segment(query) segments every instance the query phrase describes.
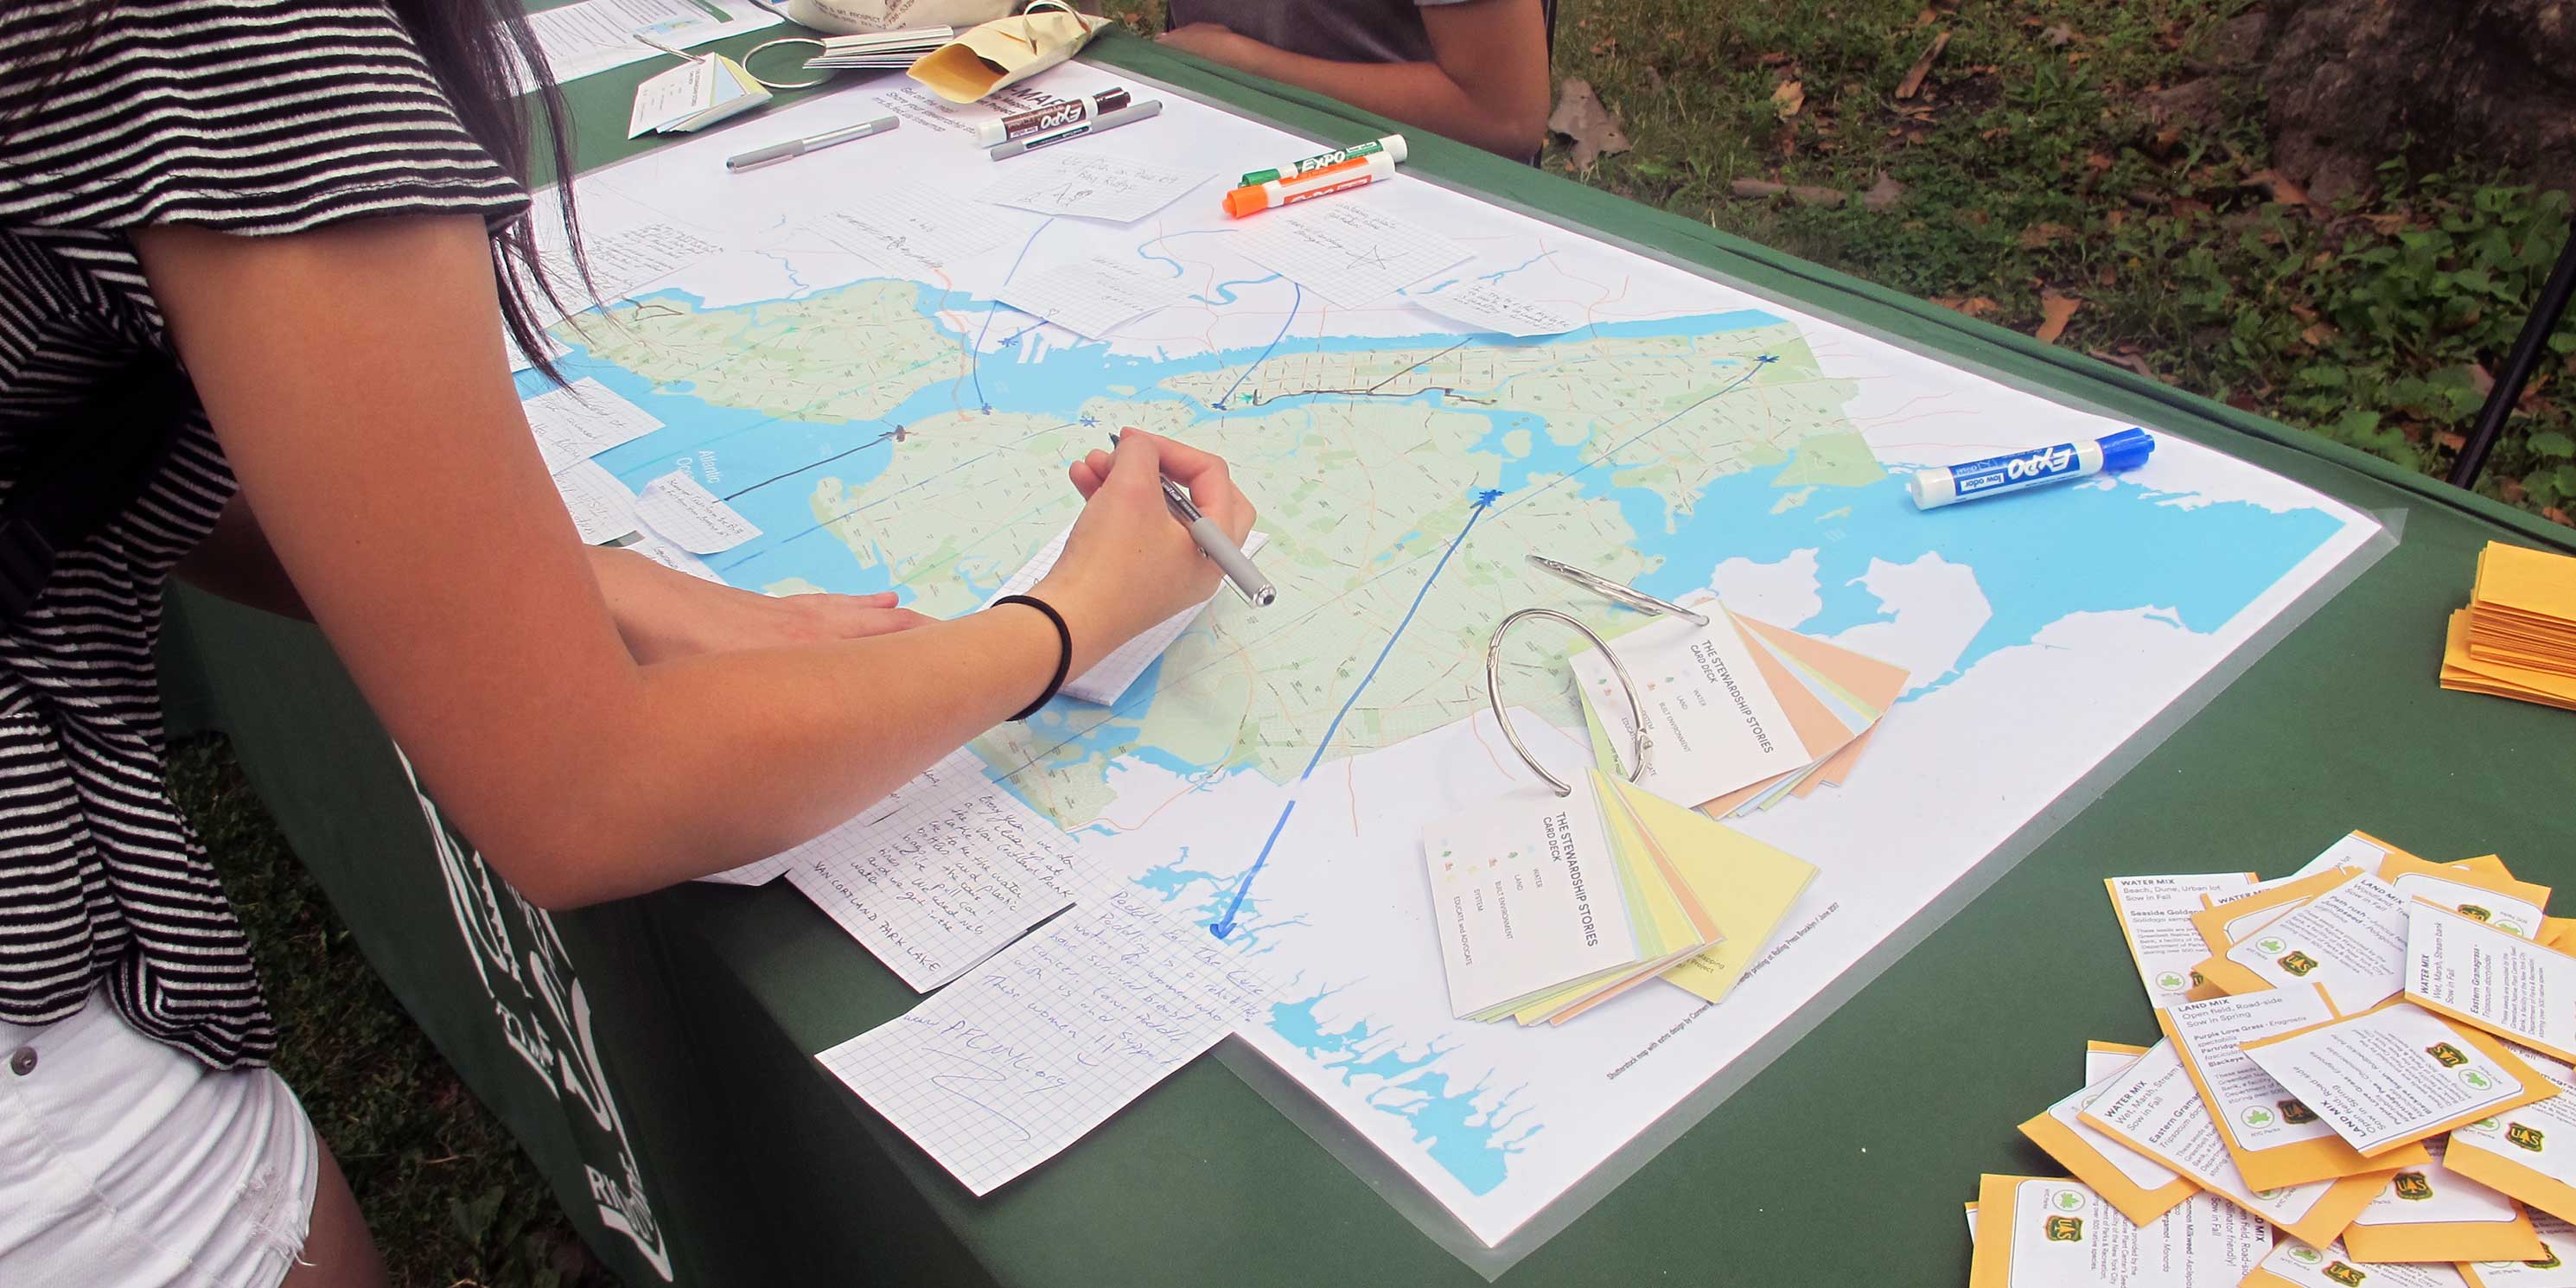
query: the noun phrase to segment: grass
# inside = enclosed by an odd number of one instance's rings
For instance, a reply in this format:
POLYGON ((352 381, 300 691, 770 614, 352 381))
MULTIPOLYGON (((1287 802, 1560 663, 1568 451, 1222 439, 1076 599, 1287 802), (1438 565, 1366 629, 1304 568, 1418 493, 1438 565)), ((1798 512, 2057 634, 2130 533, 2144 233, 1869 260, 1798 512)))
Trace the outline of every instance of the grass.
MULTIPOLYGON (((1969 0, 1926 8, 1919 0, 1571 0, 1562 7, 1555 71, 1590 82, 1634 145, 1577 174, 1566 140, 1552 144, 1545 164, 1585 182, 2005 325, 2035 331, 2056 309, 2065 326, 2057 342, 2425 470, 2441 470, 2566 234, 2568 203, 2467 164, 2437 175, 2385 168, 2376 191, 2327 204, 2270 174, 2257 90, 2244 69, 2245 0, 1969 0), (1912 95, 1898 93, 1927 47, 1949 34, 1912 95), (1814 190, 1769 193, 1744 181, 1814 190)), ((228 877, 288 1038, 279 1063, 347 1168, 399 1285, 571 1288, 608 1282, 575 1241, 546 1187, 371 974, 217 741, 181 749, 172 782, 228 877)), ((2562 330, 2486 475, 2485 491, 2563 522, 2576 503, 2576 426, 2560 397, 2576 333, 2562 330)), ((1108 5, 1148 31, 1160 24, 1158 2, 1108 5)))

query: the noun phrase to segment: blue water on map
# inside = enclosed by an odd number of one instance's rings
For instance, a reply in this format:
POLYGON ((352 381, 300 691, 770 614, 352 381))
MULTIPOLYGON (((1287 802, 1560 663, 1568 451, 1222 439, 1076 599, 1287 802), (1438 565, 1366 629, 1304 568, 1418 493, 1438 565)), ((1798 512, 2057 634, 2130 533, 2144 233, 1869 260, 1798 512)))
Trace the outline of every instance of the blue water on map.
MULTIPOLYGON (((1614 502, 1649 562, 1637 585, 1667 598, 1708 586, 1715 565, 1730 558, 1768 565, 1813 550, 1820 610, 1792 627, 1824 635, 1887 619, 1887 609, 1861 582, 1875 560, 1902 566, 1930 554, 1970 569, 1993 611, 1946 676, 1930 679, 1916 697, 2072 614, 2159 608, 2191 632, 2215 631, 2338 529, 2336 516, 2310 508, 2277 512, 2241 502, 2192 503, 2120 481, 2045 489, 1918 513, 1893 475, 1856 485, 1812 484, 1798 457, 1716 478, 1677 515, 1648 487, 1617 486, 1602 443, 1556 444, 1539 414, 1448 403, 1438 390, 1390 400, 1485 416, 1491 428, 1476 450, 1494 458, 1505 510, 1538 479, 1614 502)), ((977 315, 963 335, 949 323, 975 301, 917 286, 914 306, 946 335, 982 354, 971 377, 928 384, 881 417, 841 425, 788 420, 703 401, 688 385, 660 385, 575 349, 561 364, 568 379, 593 378, 662 420, 667 427, 597 458, 631 487, 676 468, 688 471, 760 527, 764 535, 709 562, 737 585, 758 586, 793 577, 842 593, 888 588, 886 559, 864 563, 818 522, 811 505, 818 479, 840 478, 851 507, 901 507, 903 496, 865 487, 888 467, 896 428, 927 417, 979 409, 1043 418, 1048 431, 1083 424, 1084 407, 1102 399, 1173 402, 1201 419, 1225 412, 1157 385, 1175 376, 1247 368, 1222 402, 1271 412, 1349 395, 1284 393, 1264 386, 1263 346, 1161 359, 1116 356, 1096 343, 1051 348, 1031 359, 1018 346, 987 347, 1031 328, 1030 318, 1003 308, 977 315)), ((1472 1193, 1488 1193, 1507 1179, 1512 1156, 1541 1128, 1481 1071, 1451 1069, 1440 1036, 1400 1035, 1368 1017, 1326 1017, 1332 990, 1274 1005, 1271 1030, 1405 1125, 1424 1151, 1472 1193)), ((1118 753, 1185 776, 1217 769, 1135 741, 1161 674, 1157 662, 1111 720, 1095 708, 1049 709, 1032 722, 1055 765, 1118 753)), ((1141 886, 1202 922, 1221 915, 1242 873, 1241 859, 1202 869, 1184 854, 1140 878, 1141 886)), ((1607 337, 1699 335, 1778 324, 1772 314, 1748 311, 1601 326, 1572 336, 1515 341, 1479 336, 1477 345, 1543 348, 1607 337)), ((1452 344, 1458 337, 1444 333, 1413 337, 1299 337, 1268 347, 1269 357, 1452 344)), ((1254 948, 1302 920, 1266 912, 1256 889, 1241 906, 1239 937, 1254 948)), ((1028 552, 1012 549, 958 562, 958 573, 981 591, 996 585, 1028 552)), ((1712 374, 1751 373, 1758 358, 1713 359, 1712 374)), ((1222 303, 1265 278, 1219 283, 1209 296, 1222 303)), ((696 310, 704 303, 681 291, 645 297, 696 310)), ((521 378, 523 393, 543 388, 532 372, 521 378)))

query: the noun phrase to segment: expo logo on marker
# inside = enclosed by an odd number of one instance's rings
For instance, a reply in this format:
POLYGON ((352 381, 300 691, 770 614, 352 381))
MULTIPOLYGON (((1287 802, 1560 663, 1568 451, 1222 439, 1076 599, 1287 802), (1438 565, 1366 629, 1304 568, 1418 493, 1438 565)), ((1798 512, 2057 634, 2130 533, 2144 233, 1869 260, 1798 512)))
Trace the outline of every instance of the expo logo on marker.
POLYGON ((2005 463, 2006 478, 2014 480, 2039 477, 2062 471, 2074 461, 2076 453, 2071 446, 2062 445, 2057 447, 2041 449, 2028 455, 2008 459, 2005 463))

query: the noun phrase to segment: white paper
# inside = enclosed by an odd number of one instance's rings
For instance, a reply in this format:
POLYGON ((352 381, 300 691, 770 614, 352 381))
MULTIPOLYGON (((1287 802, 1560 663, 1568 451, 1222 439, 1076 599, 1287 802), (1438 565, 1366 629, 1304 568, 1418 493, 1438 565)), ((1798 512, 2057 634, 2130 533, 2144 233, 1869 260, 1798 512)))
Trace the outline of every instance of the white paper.
POLYGON ((2380 866, 2393 851, 2355 830, 2350 832, 2322 851, 2285 880, 2295 879, 2340 866, 2347 866, 2375 874, 2380 866))
POLYGON ((2437 1125, 2504 1103, 2524 1091, 2524 1081, 2486 1057, 2436 1016, 2412 1004, 2401 1003, 2245 1050, 2245 1056, 2311 1108, 2322 1123, 2366 1155, 2420 1137, 2437 1125))
POLYGON ((1583 317, 1555 303, 1537 300, 1499 285, 1478 280, 1458 282, 1431 293, 1408 293, 1408 300, 1443 317, 1482 330, 1521 338, 1561 334, 1583 324, 1583 317))
POLYGON ((694 59, 644 80, 637 88, 630 112, 628 139, 661 129, 713 106, 720 78, 726 80, 712 59, 694 59))
POLYGON ((2419 903, 2407 906, 2408 928, 2405 992, 2408 997, 2457 1014, 2490 1031, 2548 1050, 2576 1055, 2576 958, 2543 947, 2480 921, 2419 903))
POLYGON ((1365 201, 1343 197, 1326 197, 1251 217, 1250 227, 1229 237, 1233 250, 1347 309, 1375 303, 1395 291, 1468 258, 1468 252, 1455 242, 1365 201))
MULTIPOLYGON (((1721 607, 1711 604, 1706 628, 1668 616, 1606 642, 1629 672, 1652 744, 1646 770, 1632 781, 1669 801, 1692 807, 1755 782, 1811 764, 1816 755, 1802 743, 1754 659, 1752 649, 1721 607)), ((1610 741, 1623 773, 1632 754, 1632 713, 1615 671, 1598 650, 1587 647, 1571 657, 1581 696, 1612 735, 1610 741)))
POLYGON ((2395 879, 2390 885, 2412 906, 2415 900, 2426 900, 2525 940, 2535 940, 2544 923, 2543 909, 2527 901, 2476 885, 2412 871, 2395 879))
POLYGON ((1000 216, 986 208, 907 185, 892 184, 868 193, 865 200, 815 219, 811 225, 820 236, 894 273, 923 275, 941 281, 969 263, 1033 235, 1027 224, 1000 216))
POLYGON ((2004 1288, 2234 1288, 2271 1246, 2271 1233, 2264 1223, 2209 1195, 2195 1195, 2143 1227, 2132 1222, 2087 1186, 2072 1180, 2028 1179, 2017 1184, 2004 1288))
POLYGON ((1183 301, 1189 293, 1179 280, 1156 267, 1094 255, 1018 275, 998 292, 1002 302, 1089 338, 1102 338, 1141 316, 1183 301))
POLYGON ((581 540, 587 544, 602 544, 619 541, 637 533, 636 495, 604 468, 592 461, 584 460, 554 473, 553 482, 575 524, 581 540))
POLYGON ((645 530, 623 546, 669 568, 703 580, 719 584, 729 583, 701 559, 651 531, 645 530))
POLYGON ((2286 1227, 2301 1222, 2332 1187, 2332 1181, 2318 1181, 2261 1192, 2252 1190, 2238 1169, 2216 1125, 2171 1042, 2159 1042, 2119 1079, 2104 1087, 2084 1111, 2088 1125, 2190 1178, 2198 1185, 2275 1224, 2286 1227))
POLYGON ((1598 799, 1587 776, 1575 779, 1572 795, 1561 798, 1545 785, 1533 783, 1425 828, 1423 856, 1453 1016, 1463 1018, 1641 960, 1598 799))
POLYGON ((924 992, 953 980, 1075 900, 1080 877, 1070 839, 989 778, 982 761, 963 748, 848 822, 779 856, 789 881, 914 988, 924 992))
MULTIPOLYGON (((1134 637, 1106 655, 1079 676, 1069 680, 1059 689, 1063 695, 1098 705, 1115 706, 1130 686, 1210 607, 1234 593, 1222 587, 1209 601, 1180 613, 1134 637)), ((986 607, 1005 595, 1025 594, 1052 570, 1071 531, 1068 527, 983 602, 986 607)), ((1243 548, 1247 556, 1256 555, 1268 541, 1267 534, 1257 530, 1248 534, 1243 548)))
POLYGON ((522 402, 523 410, 550 472, 562 472, 598 454, 662 428, 663 422, 593 379, 585 378, 565 387, 549 389, 522 402))
POLYGON ((1151 896, 1115 879, 1090 878, 1078 906, 976 969, 902 1017, 820 1054, 820 1061, 980 1197, 1056 1154, 1166 1076, 1239 1027, 1259 1021, 1272 991, 1248 954, 1160 911, 1151 896))
POLYGON ((2414 1288, 2464 1288, 2465 1282, 2455 1267, 2438 1263, 2408 1264, 2354 1263, 2339 1239, 2320 1249, 2286 1237, 2258 1265, 2262 1270, 2300 1288, 2414 1288))
POLYGON ((2116 917, 2131 948, 2132 957, 2153 1008, 2160 1009, 2181 1000, 2191 987, 2192 968, 2207 955, 2207 949, 2190 917, 2203 908, 2202 895, 2221 899, 2251 883, 2249 875, 2239 872, 2114 878, 2108 884, 2116 917))
POLYGON ((1127 223, 1149 216, 1206 181, 1212 172, 1178 168, 1146 161, 1091 152, 1071 156, 1050 152, 1033 157, 1014 158, 976 197, 980 201, 1044 214, 1073 216, 1127 223))
POLYGON ((2126 1071, 2138 1060, 2138 1054, 2120 1051, 2094 1051, 2088 1049, 2083 1062, 2084 1083, 2087 1088, 2115 1074, 2126 1071))
POLYGON ((2477 1262, 2468 1267, 2477 1274, 2481 1288, 2576 1288, 2576 1226, 2534 1207, 2528 1213, 2548 1255, 2535 1261, 2477 1262))
POLYGON ((673 48, 687 48, 779 24, 780 18, 748 0, 717 0, 727 17, 721 21, 693 0, 584 0, 529 14, 529 24, 552 75, 560 83, 644 59, 669 56, 637 40, 639 32, 673 48))
POLYGON ((2405 900, 2387 883, 2365 873, 2336 886, 2290 914, 2265 925, 2224 955, 2279 989, 2311 984, 2322 987, 2338 1011, 2351 1015, 2395 996, 2402 990, 2406 943, 2405 900))
POLYGON ((694 555, 718 554, 760 535, 760 530, 691 476, 677 471, 652 480, 645 486, 637 501, 637 513, 649 528, 694 555))

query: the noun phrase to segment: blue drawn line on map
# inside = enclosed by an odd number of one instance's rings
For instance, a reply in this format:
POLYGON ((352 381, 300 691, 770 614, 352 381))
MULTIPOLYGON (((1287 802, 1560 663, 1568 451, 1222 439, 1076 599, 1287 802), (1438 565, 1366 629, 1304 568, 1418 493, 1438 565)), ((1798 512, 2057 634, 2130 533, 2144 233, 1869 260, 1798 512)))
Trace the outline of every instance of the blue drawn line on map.
POLYGON ((1292 306, 1279 331, 1254 360, 1237 378, 1224 394, 1211 404, 1212 408, 1220 411, 1225 410, 1233 394, 1275 349, 1294 322, 1297 313, 1302 304, 1302 288, 1292 282, 1292 306))
POLYGON ((1517 265, 1479 276, 1479 280, 1487 282, 1498 282, 1503 278, 1531 267, 1553 256, 1556 252, 1550 250, 1542 251, 1517 265))
POLYGON ((1594 468, 1628 447, 1742 386, 1763 368, 1776 362, 1776 355, 1763 354, 1735 380, 1652 425, 1629 436, 1575 469, 1533 489, 1504 508, 1508 512, 1556 486, 1594 468))
POLYGON ((1230 305, 1240 302, 1231 288, 1238 286, 1259 285, 1281 280, 1281 275, 1274 272, 1264 277, 1248 279, 1233 279, 1213 285, 1209 294, 1190 296, 1195 300, 1213 305, 1230 305))
POLYGON ((1135 252, 1144 260, 1170 265, 1174 277, 1184 276, 1187 271, 1185 266, 1175 258, 1154 252, 1150 248, 1160 243, 1181 237, 1227 232, 1232 230, 1220 228, 1186 230, 1159 235, 1138 245, 1135 252))
MULTIPOLYGON (((1465 523, 1444 550, 1380 652, 1331 721, 1297 780, 1300 786, 1315 772, 1341 725, 1371 683, 1418 612, 1435 582, 1483 515, 1501 495, 1497 490, 1480 491, 1465 523)), ((1235 930, 1236 917, 1256 877, 1260 873, 1298 801, 1293 792, 1253 864, 1245 873, 1224 915, 1209 927, 1215 937, 1223 940, 1235 930)))

